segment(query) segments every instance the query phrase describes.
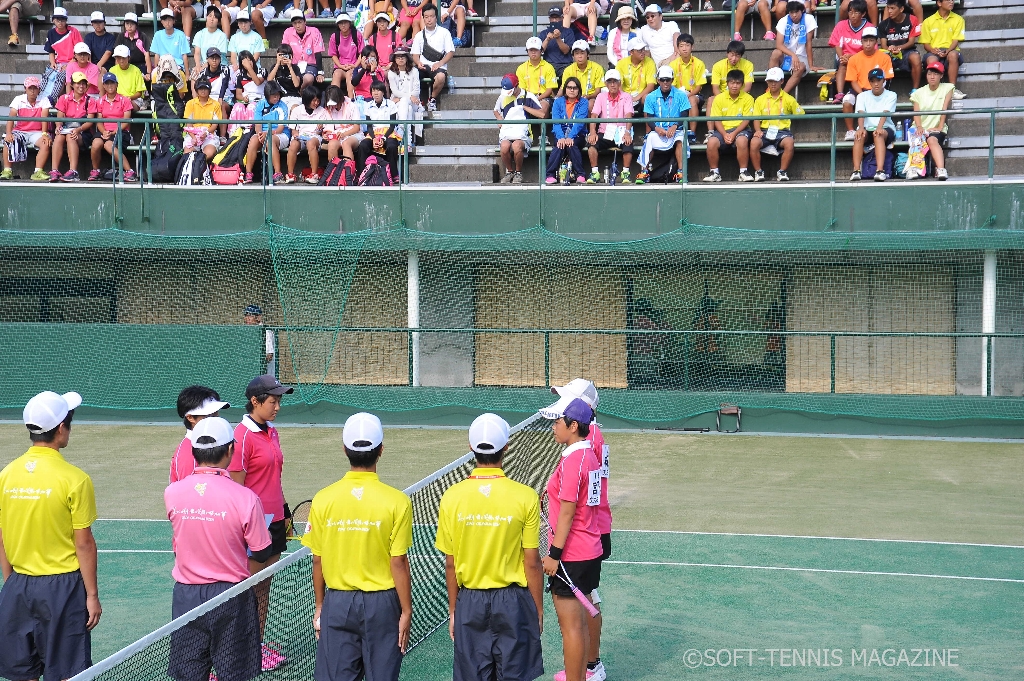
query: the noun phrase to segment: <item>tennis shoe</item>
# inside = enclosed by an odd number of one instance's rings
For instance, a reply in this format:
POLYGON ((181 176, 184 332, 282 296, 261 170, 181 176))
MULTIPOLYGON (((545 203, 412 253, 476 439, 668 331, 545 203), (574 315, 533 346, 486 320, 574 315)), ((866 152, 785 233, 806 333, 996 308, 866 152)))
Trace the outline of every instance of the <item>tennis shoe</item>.
POLYGON ((261 643, 262 657, 262 671, 269 671, 277 669, 287 661, 287 657, 276 649, 277 644, 261 643))
MULTIPOLYGON (((602 663, 599 663, 597 667, 593 670, 588 669, 586 673, 586 681, 606 681, 607 676, 602 663)), ((566 681, 566 674, 565 670, 557 672, 554 676, 554 681, 566 681)))

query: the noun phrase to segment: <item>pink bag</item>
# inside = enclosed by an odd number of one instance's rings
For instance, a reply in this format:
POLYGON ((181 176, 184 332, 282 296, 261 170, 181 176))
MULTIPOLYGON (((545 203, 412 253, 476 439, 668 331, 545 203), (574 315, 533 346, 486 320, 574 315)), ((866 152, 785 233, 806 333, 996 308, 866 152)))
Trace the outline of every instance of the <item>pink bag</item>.
POLYGON ((228 167, 213 165, 210 166, 213 183, 219 185, 238 185, 241 177, 241 170, 240 165, 236 164, 228 167))
MULTIPOLYGON (((233 121, 249 121, 254 120, 254 116, 253 111, 246 105, 238 101, 232 108, 229 119, 233 121)), ((229 138, 235 130, 242 126, 239 123, 228 125, 227 131, 229 138)))

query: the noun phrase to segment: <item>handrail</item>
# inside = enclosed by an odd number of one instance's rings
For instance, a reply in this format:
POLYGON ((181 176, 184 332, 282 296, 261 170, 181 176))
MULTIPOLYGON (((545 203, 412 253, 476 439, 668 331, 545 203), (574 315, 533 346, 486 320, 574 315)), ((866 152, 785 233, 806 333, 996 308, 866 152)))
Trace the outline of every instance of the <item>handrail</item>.
POLYGON ((516 334, 539 334, 624 335, 714 335, 753 336, 852 337, 899 338, 1024 338, 1024 333, 1014 332, 993 333, 973 332, 872 332, 825 330, 815 331, 706 329, 702 330, 684 329, 642 329, 638 328, 616 329, 610 328, 584 329, 530 328, 458 328, 331 326, 281 326, 267 325, 263 328, 276 332, 331 333, 481 333, 516 334))

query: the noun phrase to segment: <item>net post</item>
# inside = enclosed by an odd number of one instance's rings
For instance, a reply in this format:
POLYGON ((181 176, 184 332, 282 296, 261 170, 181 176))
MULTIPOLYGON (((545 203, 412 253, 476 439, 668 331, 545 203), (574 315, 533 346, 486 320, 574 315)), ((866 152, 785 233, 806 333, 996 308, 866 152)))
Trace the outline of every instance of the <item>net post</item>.
POLYGON ((991 334, 995 333, 996 290, 997 282, 997 262, 996 251, 991 249, 984 251, 982 311, 982 358, 981 395, 988 396, 994 392, 990 376, 994 376, 992 369, 992 349, 991 334))
POLYGON ((830 393, 834 394, 835 392, 836 358, 836 337, 833 333, 830 337, 830 393))
MULTIPOLYGON (((420 281, 418 252, 410 249, 407 254, 407 304, 408 326, 412 330, 420 327, 420 281)), ((420 333, 409 331, 409 385, 416 387, 420 386, 420 333)))

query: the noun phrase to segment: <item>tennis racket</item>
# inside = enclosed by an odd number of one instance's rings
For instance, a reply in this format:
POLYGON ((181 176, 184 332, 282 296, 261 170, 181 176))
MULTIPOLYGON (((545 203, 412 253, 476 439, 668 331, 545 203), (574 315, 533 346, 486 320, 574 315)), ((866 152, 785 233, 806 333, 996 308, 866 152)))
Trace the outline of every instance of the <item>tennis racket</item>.
MULTIPOLYGON (((569 576, 562 561, 558 560, 558 569, 554 576, 561 580, 569 587, 573 594, 580 602, 591 617, 596 617, 601 613, 594 605, 587 596, 578 589, 569 576)), ((541 557, 547 556, 549 551, 548 539, 548 535, 550 527, 545 513, 541 512, 540 515, 541 524, 540 529, 540 539, 541 557)))
POLYGON ((309 532, 309 527, 308 520, 312 502, 311 500, 307 500, 300 503, 292 512, 291 520, 289 530, 287 534, 287 539, 297 539, 309 532))

